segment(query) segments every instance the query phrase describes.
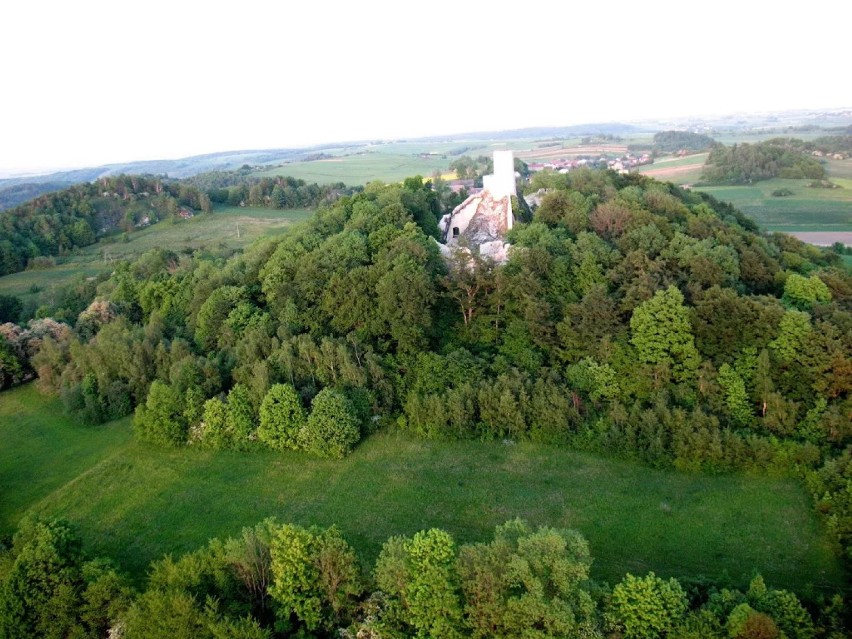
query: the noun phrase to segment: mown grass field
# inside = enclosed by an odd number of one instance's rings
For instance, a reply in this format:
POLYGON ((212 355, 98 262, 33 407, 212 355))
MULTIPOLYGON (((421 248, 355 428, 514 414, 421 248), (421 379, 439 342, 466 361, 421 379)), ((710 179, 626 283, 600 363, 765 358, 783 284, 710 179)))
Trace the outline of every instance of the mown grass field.
POLYGON ((627 571, 695 578, 700 576, 742 587, 759 570, 771 584, 803 591, 844 588, 843 575, 801 486, 792 480, 738 475, 714 476, 655 471, 639 465, 538 445, 491 442, 428 442, 395 432, 372 435, 344 461, 316 460, 297 453, 241 453, 160 449, 134 441, 129 418, 94 428, 77 425, 63 417, 59 401, 41 397, 32 385, 0 393, 0 535, 9 535, 25 512, 66 518, 79 528, 88 551, 113 557, 138 580, 151 559, 196 548, 211 537, 229 535, 268 516, 299 524, 338 525, 362 557, 371 564, 387 537, 435 526, 449 530, 460 543, 488 539, 495 525, 518 516, 536 524, 578 528, 589 540, 594 558, 593 575, 615 582, 627 571))
POLYGON ((244 247, 259 237, 273 235, 310 216, 312 211, 305 209, 281 210, 247 207, 216 207, 212 214, 200 214, 191 219, 174 222, 161 222, 128 235, 128 242, 122 242, 115 236, 79 250, 76 254, 58 259, 57 266, 44 269, 25 271, 0 277, 0 294, 16 295, 26 301, 32 298, 49 299, 51 291, 80 277, 91 277, 112 270, 116 261, 135 258, 157 247, 177 251, 190 251, 204 248, 213 249, 221 247, 232 249, 244 247))

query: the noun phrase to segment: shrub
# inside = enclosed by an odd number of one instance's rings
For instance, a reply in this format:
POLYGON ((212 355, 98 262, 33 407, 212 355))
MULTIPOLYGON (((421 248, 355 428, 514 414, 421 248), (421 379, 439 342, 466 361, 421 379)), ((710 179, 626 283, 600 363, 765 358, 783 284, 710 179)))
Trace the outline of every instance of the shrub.
POLYGON ((299 432, 305 425, 306 419, 300 398, 295 388, 288 384, 276 384, 269 389, 260 406, 260 425, 257 432, 259 440, 274 450, 297 449, 299 432))
POLYGON ((357 416, 350 403, 340 391, 330 388, 325 388, 313 400, 311 413, 299 434, 299 442, 304 449, 321 457, 342 458, 349 453, 360 438, 357 416))

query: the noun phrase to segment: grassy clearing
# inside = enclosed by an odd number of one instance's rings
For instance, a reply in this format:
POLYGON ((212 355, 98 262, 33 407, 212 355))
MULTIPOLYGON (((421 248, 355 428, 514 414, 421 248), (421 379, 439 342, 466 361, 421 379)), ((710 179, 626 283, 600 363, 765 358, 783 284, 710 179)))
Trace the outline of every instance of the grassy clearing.
POLYGON ((62 418, 58 401, 40 398, 31 386, 0 393, 0 437, 3 441, 0 534, 9 534, 25 510, 65 518, 77 524, 90 551, 110 555, 139 579, 150 559, 195 548, 214 536, 229 535, 267 516, 302 524, 337 525, 365 559, 372 563, 386 537, 437 525, 451 532, 460 543, 488 538, 495 525, 520 515, 534 524, 575 527, 589 539, 595 559, 593 573, 612 582, 628 571, 687 577, 703 576, 742 587, 757 570, 772 584, 801 590, 842 588, 843 574, 820 529, 804 491, 795 481, 762 477, 691 475, 656 471, 637 465, 539 445, 508 445, 497 442, 427 442, 394 432, 372 435, 345 461, 316 460, 300 454, 240 453, 158 449, 131 440, 129 418, 99 427, 79 427, 62 418))
POLYGON ((0 449, 0 535, 4 536, 13 531, 24 512, 54 491, 81 477, 101 461, 125 449, 130 441, 131 434, 125 423, 117 422, 97 427, 83 427, 64 416, 59 402, 43 397, 32 384, 11 391, 0 393, 0 431, 3 444, 0 449))
POLYGON ((162 222, 128 235, 128 242, 122 242, 115 236, 80 250, 75 254, 61 259, 61 263, 46 269, 21 272, 0 277, 0 293, 16 295, 27 301, 32 297, 47 301, 52 291, 80 277, 91 277, 112 270, 116 260, 134 259, 156 247, 180 251, 193 251, 198 249, 223 247, 232 249, 244 247, 261 236, 274 235, 289 226, 310 216, 312 211, 305 209, 281 210, 244 207, 217 207, 211 215, 200 214, 191 219, 174 222, 162 222), (42 290, 30 292, 34 286, 42 290))

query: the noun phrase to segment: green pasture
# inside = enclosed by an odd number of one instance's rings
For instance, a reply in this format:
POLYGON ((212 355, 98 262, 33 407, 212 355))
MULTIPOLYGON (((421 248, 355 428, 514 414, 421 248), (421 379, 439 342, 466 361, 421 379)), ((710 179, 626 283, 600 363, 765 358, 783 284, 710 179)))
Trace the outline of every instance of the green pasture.
MULTIPOLYGON (((702 186, 698 188, 723 201, 729 202, 758 223, 762 229, 772 231, 852 231, 852 188, 823 189, 807 187, 809 180, 772 179, 758 182, 752 185, 722 186, 702 186), (772 196, 772 192, 779 189, 789 189, 794 195, 781 197, 772 196)), ((833 180, 839 184, 847 184, 842 180, 833 180)))
POLYGON ((58 258, 56 266, 43 269, 26 271, 0 277, 0 294, 17 295, 26 301, 32 297, 47 299, 51 291, 80 277, 92 277, 112 270, 117 261, 136 258, 157 247, 177 251, 192 251, 205 248, 212 249, 222 248, 235 249, 245 246, 261 236, 273 235, 287 227, 310 216, 312 211, 305 209, 281 210, 247 207, 216 207, 211 214, 200 214, 191 219, 173 222, 165 221, 127 235, 127 242, 121 241, 119 236, 112 236, 90 246, 80 249, 71 255, 58 258))
POLYGON ((541 445, 494 442, 429 442, 396 432, 373 434, 344 461, 317 460, 301 454, 214 452, 194 449, 166 450, 132 440, 130 417, 101 426, 79 426, 64 418, 59 401, 40 396, 32 385, 0 393, 0 535, 10 535, 25 512, 66 518, 79 528, 88 551, 113 557, 138 580, 150 561, 166 553, 179 553, 202 545, 211 537, 237 534, 240 528, 272 515, 282 522, 338 526, 364 559, 372 563, 386 538, 434 526, 449 530, 460 543, 488 539, 495 525, 520 516, 535 524, 577 528, 589 539, 594 557, 593 575, 615 582, 627 571, 690 578, 702 577, 743 587, 757 571, 771 584, 804 592, 844 588, 844 577, 802 487, 794 480, 743 475, 716 476, 657 471, 638 465, 541 445))

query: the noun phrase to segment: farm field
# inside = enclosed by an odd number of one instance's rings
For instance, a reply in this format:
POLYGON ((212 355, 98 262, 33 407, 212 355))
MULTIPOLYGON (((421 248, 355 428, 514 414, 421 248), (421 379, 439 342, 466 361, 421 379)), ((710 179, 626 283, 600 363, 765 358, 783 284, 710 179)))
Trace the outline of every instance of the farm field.
MULTIPOLYGON (((761 181, 751 185, 715 186, 701 185, 694 188, 708 193, 720 200, 729 202, 757 222, 763 230, 794 233, 801 232, 820 232, 820 242, 830 244, 834 241, 844 241, 852 230, 852 160, 836 161, 827 161, 826 169, 829 179, 840 188, 833 189, 808 188, 809 180, 776 179, 761 181), (780 189, 789 189, 794 195, 781 197, 773 196, 772 192, 780 189), (824 233, 839 233, 836 240, 827 241, 824 233)), ((671 181, 677 184, 694 183, 699 181, 707 153, 678 158, 666 157, 656 160, 654 164, 637 169, 643 174, 663 181, 671 181)))
POLYGON ((616 582, 627 571, 691 578, 703 577, 742 588, 758 570, 770 584, 803 592, 844 588, 844 575, 823 534, 803 488, 794 480, 738 475, 704 475, 657 471, 635 464, 539 445, 492 442, 429 442, 391 431, 372 435, 344 461, 317 460, 298 453, 242 453, 160 449, 133 441, 129 418, 96 427, 79 426, 63 417, 59 400, 41 397, 32 385, 0 393, 0 495, 0 537, 9 535, 25 512, 65 518, 79 528, 88 552, 111 556, 138 581, 150 560, 169 552, 178 553, 203 545, 210 537, 238 534, 240 528, 269 516, 300 524, 337 525, 363 558, 372 563, 386 537, 435 526, 449 530, 460 543, 489 538, 494 526, 518 515, 537 524, 577 528, 589 539, 594 559, 593 576, 616 582))
POLYGON ((437 171, 445 172, 452 161, 462 155, 477 156, 483 155, 490 156, 494 150, 501 149, 513 150, 518 158, 529 160, 602 153, 624 153, 627 147, 619 144, 596 144, 579 146, 580 138, 559 141, 536 139, 495 140, 458 138, 450 142, 400 141, 377 144, 360 144, 323 149, 322 153, 335 157, 318 160, 293 162, 256 171, 254 175, 262 177, 284 175, 319 183, 342 182, 350 186, 361 185, 373 180, 395 182, 417 174, 427 178, 437 171))
POLYGON ((526 161, 535 160, 545 160, 566 157, 573 157, 589 155, 606 154, 622 155, 627 152, 627 146, 622 144, 603 144, 571 145, 566 143, 555 146, 549 146, 519 151, 515 155, 517 157, 526 161))
POLYGON ((264 170, 257 171, 253 174, 260 177, 281 176, 288 176, 322 184, 342 182, 349 186, 361 185, 374 180, 380 180, 386 182, 395 182, 417 174, 428 178, 435 171, 445 171, 451 161, 439 155, 424 157, 412 154, 406 155, 398 155, 372 151, 364 151, 351 155, 343 155, 334 158, 303 162, 295 162, 264 170))
POLYGON ((756 221, 764 230, 789 232, 800 231, 847 232, 852 231, 852 181, 830 177, 842 188, 832 189, 808 188, 808 180, 795 180, 775 179, 763 181, 750 185, 724 186, 702 186, 698 188, 721 200, 729 202, 756 221), (793 195, 782 197, 772 196, 772 192, 779 189, 789 189, 793 195))
POLYGON ((247 245, 262 236, 272 235, 311 215, 312 211, 305 209, 280 210, 244 207, 216 207, 211 215, 202 214, 190 219, 172 223, 161 222, 128 235, 129 242, 121 242, 117 235, 82 249, 76 254, 61 259, 61 263, 49 268, 25 271, 0 277, 0 294, 18 295, 25 303, 33 298, 50 296, 51 291, 80 277, 92 277, 112 270, 115 261, 135 258, 155 248, 162 248, 176 251, 219 248, 236 249, 247 245))
POLYGON ((653 164, 641 166, 636 170, 640 173, 661 181, 669 181, 679 184, 690 184, 696 182, 700 178, 708 153, 700 153, 682 157, 668 156, 656 159, 653 164))

